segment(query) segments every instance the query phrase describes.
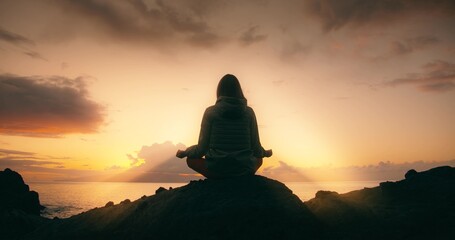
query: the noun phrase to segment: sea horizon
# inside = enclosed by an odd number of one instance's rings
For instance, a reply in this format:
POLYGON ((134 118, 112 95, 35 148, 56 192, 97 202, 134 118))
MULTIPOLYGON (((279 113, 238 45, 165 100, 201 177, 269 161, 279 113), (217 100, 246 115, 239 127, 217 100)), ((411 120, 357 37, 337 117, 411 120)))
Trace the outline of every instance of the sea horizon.
MULTIPOLYGON (((47 218, 67 218, 95 208, 103 207, 110 201, 117 204, 126 199, 133 201, 145 196, 149 196, 154 195, 156 190, 161 187, 167 189, 181 187, 190 182, 89 182, 63 181, 32 181, 28 183, 30 190, 38 192, 41 204, 46 207, 43 211, 41 215, 47 218)), ((314 197, 317 191, 334 191, 340 194, 357 190, 378 186, 381 181, 324 181, 302 182, 283 182, 290 190, 304 202, 314 197)))

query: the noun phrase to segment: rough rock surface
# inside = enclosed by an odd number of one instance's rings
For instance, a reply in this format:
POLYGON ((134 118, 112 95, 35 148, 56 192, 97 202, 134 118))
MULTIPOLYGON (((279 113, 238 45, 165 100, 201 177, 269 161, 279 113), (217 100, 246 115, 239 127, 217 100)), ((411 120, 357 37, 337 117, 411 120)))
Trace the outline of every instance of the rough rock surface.
POLYGON ((301 201, 297 196, 293 194, 283 183, 260 176, 251 176, 220 180, 206 180, 194 181, 185 186, 165 191, 161 191, 156 195, 112 206, 94 209, 67 219, 56 221, 30 235, 30 239, 200 239, 302 239, 302 235, 309 239, 319 238, 323 233, 321 224, 301 201))
POLYGON ((432 169, 422 172, 411 170, 406 174, 406 179, 395 182, 383 182, 377 187, 363 189, 344 194, 338 194, 334 192, 319 191, 314 199, 304 202, 318 218, 329 226, 332 232, 337 234, 337 239, 455 239, 455 168, 446 166, 432 169))
POLYGON ((14 209, 21 210, 28 214, 39 215, 41 210, 45 207, 40 205, 39 197, 37 192, 29 190, 29 186, 25 184, 20 174, 8 168, 7 167, 4 171, 0 171, 0 209, 14 209))
POLYGON ((328 191, 319 191, 315 198, 303 203, 282 183, 261 176, 245 177, 235 179, 194 181, 183 187, 167 190, 163 189, 153 196, 141 198, 135 201, 126 200, 116 206, 112 203, 66 219, 58 219, 50 220, 15 209, 0 214, 0 239, 455 239, 455 167, 439 167, 423 172, 411 171, 406 174, 406 179, 395 182, 385 182, 376 187, 359 190, 344 194, 328 191), (13 229, 5 234, 1 229, 13 229))
POLYGON ((25 184, 20 174, 7 168, 3 171, 0 171, 0 239, 13 239, 26 233, 32 231, 40 225, 43 221, 41 217, 39 217, 40 212, 44 207, 40 205, 39 197, 37 192, 31 191, 29 190, 29 186, 25 184))

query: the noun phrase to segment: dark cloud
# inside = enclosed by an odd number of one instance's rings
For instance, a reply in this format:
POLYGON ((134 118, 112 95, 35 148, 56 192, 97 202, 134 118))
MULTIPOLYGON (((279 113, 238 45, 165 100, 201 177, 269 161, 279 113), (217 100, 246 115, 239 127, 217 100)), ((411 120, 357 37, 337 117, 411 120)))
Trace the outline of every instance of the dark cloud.
POLYGON ((31 50, 27 51, 24 51, 24 54, 32 58, 41 60, 48 61, 48 60, 39 53, 34 51, 30 51, 31 50))
POLYGON ((258 26, 254 26, 249 28, 244 32, 242 33, 239 39, 241 45, 246 46, 263 41, 267 39, 267 35, 258 33, 258 26))
POLYGON ((440 60, 438 60, 427 64, 421 67, 422 73, 414 73, 410 74, 406 77, 394 79, 385 83, 386 86, 391 86, 412 85, 417 86, 420 90, 424 91, 433 92, 444 92, 449 91, 455 89, 455 64, 440 60))
POLYGON ((19 171, 29 171, 33 169, 38 169, 45 168, 50 165, 54 168, 58 167, 63 167, 63 162, 55 161, 50 161, 44 158, 39 156, 35 153, 31 152, 22 151, 7 149, 0 149, 0 169, 8 168, 19 171))
POLYGON ((390 46, 390 50, 392 55, 402 55, 411 53, 415 51, 424 49, 432 45, 436 44, 440 42, 439 39, 433 36, 421 36, 414 38, 410 38, 403 41, 396 41, 392 42, 390 46))
POLYGON ((88 93, 84 79, 80 77, 73 79, 58 76, 46 77, 35 76, 31 77, 27 77, 5 74, 1 74, 0 79, 0 134, 29 136, 38 137, 55 137, 72 133, 91 133, 96 132, 100 125, 104 123, 103 107, 89 99, 88 93))
POLYGON ((0 158, 0 169, 8 168, 15 169, 19 169, 17 168, 23 169, 27 167, 34 166, 50 165, 54 165, 61 166, 61 162, 50 161, 32 160, 16 160, 5 158, 0 158))
POLYGON ((28 156, 35 155, 35 153, 29 152, 21 151, 6 149, 0 149, 0 155, 20 155, 25 156, 23 155, 28 156))
POLYGON ((202 47, 213 47, 224 40, 203 20, 204 19, 189 8, 182 8, 184 5, 177 7, 166 1, 145 2, 141 0, 118 1, 98 0, 82 0, 78 1, 64 0, 52 1, 54 3, 76 19, 72 28, 83 31, 84 27, 88 27, 119 40, 135 41, 156 44, 168 44, 177 39, 185 42, 191 45, 202 47), (81 26, 84 21, 87 26, 81 26))
POLYGON ((370 1, 360 0, 345 0, 341 1, 337 0, 307 0, 305 3, 305 13, 318 19, 322 24, 322 26, 325 31, 337 30, 347 25, 356 26, 373 23, 388 23, 401 18, 409 14, 417 13, 424 14, 436 14, 450 16, 455 16, 455 1, 449 0, 374 0, 370 1))
POLYGON ((401 40, 397 41, 393 41, 389 43, 389 47, 387 52, 383 54, 376 57, 372 58, 373 61, 382 61, 392 59, 401 56, 405 56, 423 50, 430 49, 440 43, 440 39, 434 36, 430 35, 422 35, 417 37, 412 38, 408 38, 401 40))
POLYGON ((444 92, 452 90, 455 90, 455 84, 452 82, 438 82, 440 83, 435 83, 423 85, 419 86, 419 89, 423 91, 432 92, 444 92))
POLYGON ((0 40, 4 41, 18 45, 23 45, 21 44, 30 45, 34 45, 35 43, 31 40, 23 36, 6 30, 0 27, 0 40))
POLYGON ((11 43, 17 46, 18 48, 23 50, 22 53, 34 59, 44 60, 45 61, 49 61, 39 53, 35 51, 28 49, 36 44, 35 43, 35 42, 21 35, 11 32, 8 31, 0 27, 0 41, 3 41, 11 43))

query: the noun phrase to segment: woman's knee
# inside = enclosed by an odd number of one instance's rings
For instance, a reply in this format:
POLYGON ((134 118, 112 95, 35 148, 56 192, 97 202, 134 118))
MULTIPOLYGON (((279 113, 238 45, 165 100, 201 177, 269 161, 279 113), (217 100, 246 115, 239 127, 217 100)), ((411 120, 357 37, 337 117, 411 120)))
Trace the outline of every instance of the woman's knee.
POLYGON ((192 169, 194 169, 195 165, 195 159, 193 158, 186 158, 186 162, 188 167, 192 169))
POLYGON ((186 160, 187 166, 196 171, 202 168, 203 168, 204 163, 204 159, 198 158, 187 158, 186 160))
POLYGON ((257 168, 261 167, 263 163, 263 159, 262 158, 258 158, 256 159, 257 161, 256 162, 257 168))

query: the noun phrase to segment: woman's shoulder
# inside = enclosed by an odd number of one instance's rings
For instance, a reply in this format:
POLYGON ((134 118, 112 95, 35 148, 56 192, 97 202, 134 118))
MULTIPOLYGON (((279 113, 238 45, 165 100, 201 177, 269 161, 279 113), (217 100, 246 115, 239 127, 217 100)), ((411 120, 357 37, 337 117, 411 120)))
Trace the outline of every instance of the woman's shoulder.
POLYGON ((246 112, 250 114, 254 114, 254 112, 253 108, 249 107, 251 106, 246 106, 246 112))

